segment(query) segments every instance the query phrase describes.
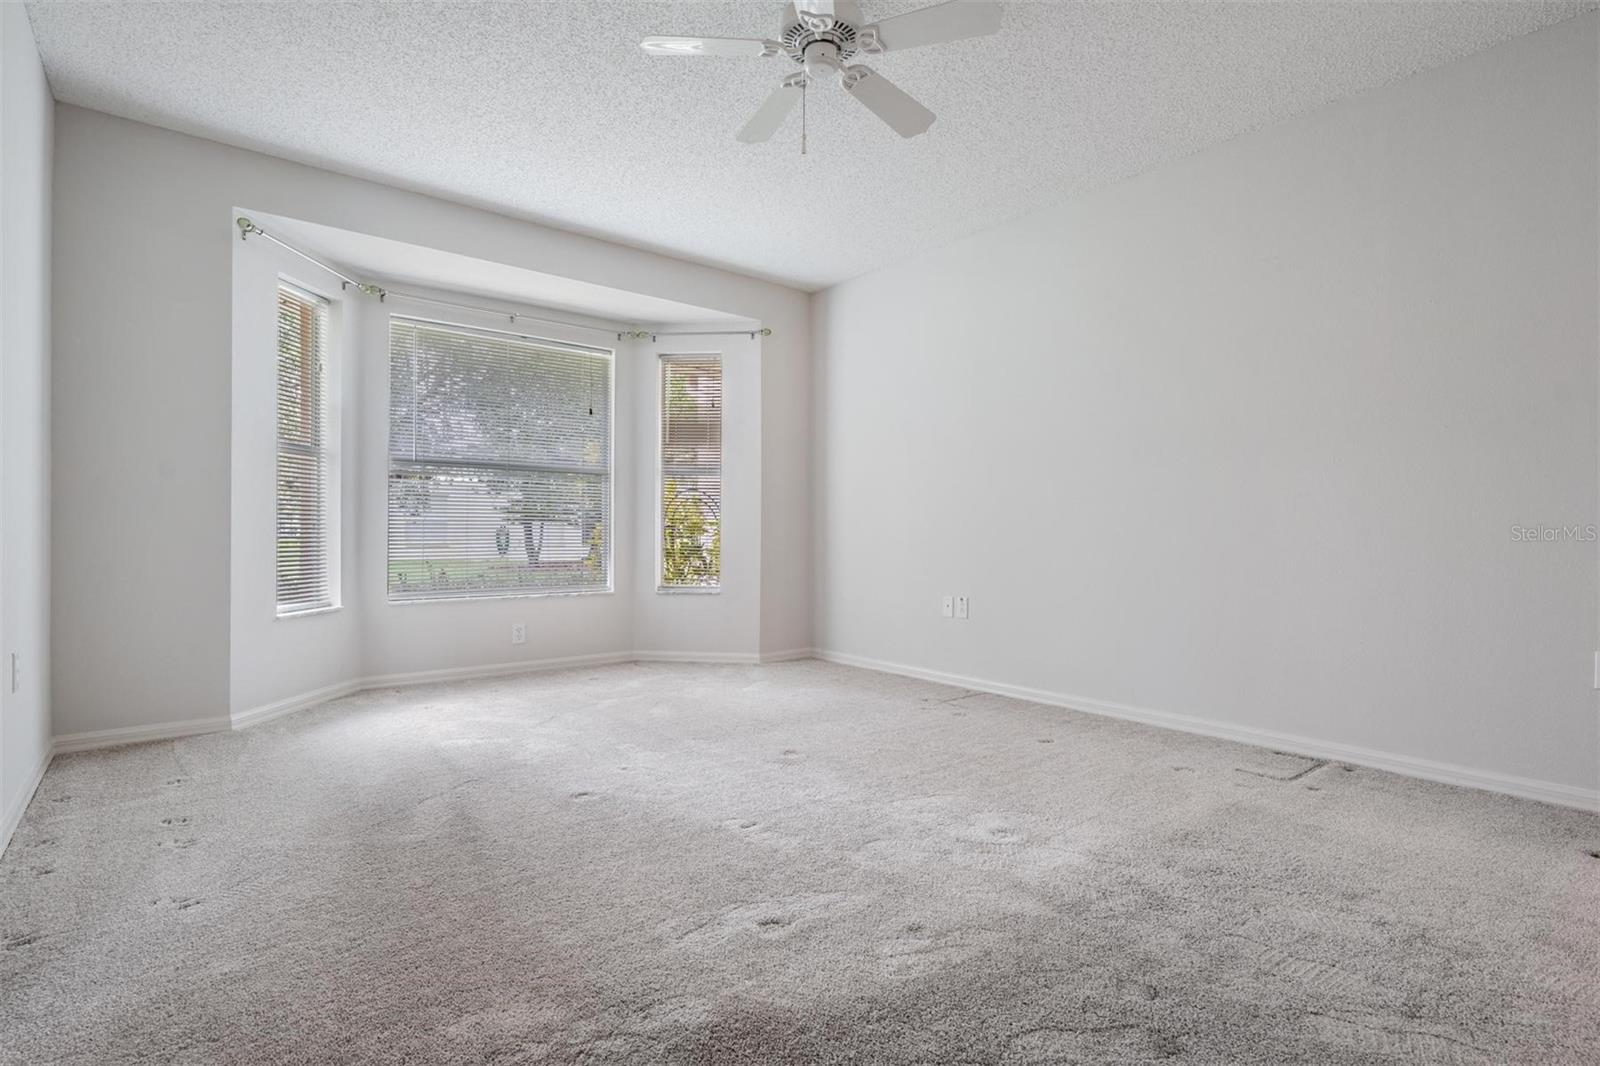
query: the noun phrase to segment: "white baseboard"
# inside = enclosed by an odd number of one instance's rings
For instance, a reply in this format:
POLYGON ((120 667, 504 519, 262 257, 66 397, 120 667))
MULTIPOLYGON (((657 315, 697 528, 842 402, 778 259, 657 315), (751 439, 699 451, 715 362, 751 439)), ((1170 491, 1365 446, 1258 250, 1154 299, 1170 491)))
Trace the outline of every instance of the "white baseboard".
POLYGON ((213 732, 226 731, 232 727, 228 717, 212 717, 69 734, 55 737, 53 747, 55 755, 157 740, 172 739, 213 732))
POLYGON ((632 661, 632 655, 617 653, 521 661, 465 667, 376 675, 340 682, 242 711, 231 716, 231 728, 238 729, 261 724, 292 713, 363 691, 454 681, 479 679, 632 661))
POLYGON ((812 648, 807 647, 773 652, 741 652, 719 653, 671 651, 637 651, 631 654, 631 661, 644 662, 666 662, 744 664, 763 664, 807 659, 813 656, 812 648))
POLYGON ((813 657, 835 663, 921 679, 968 689, 1262 747, 1374 768, 1416 778, 1499 793, 1589 811, 1600 810, 1600 791, 1374 750, 1318 739, 1175 713, 1132 706, 927 669, 818 648, 813 657))
POLYGON ((32 772, 30 780, 18 797, 7 806, 0 821, 0 858, 4 855, 13 835, 37 790, 55 754, 54 745, 48 745, 32 772))
POLYGON ((362 683, 358 680, 337 683, 304 693, 278 700, 232 715, 230 719, 231 729, 238 729, 266 722, 290 713, 360 691, 363 687, 362 683))
POLYGON ((721 664, 751 664, 759 661, 755 653, 717 653, 650 651, 631 651, 594 654, 370 676, 338 683, 292 696, 240 712, 231 716, 231 727, 237 729, 253 726, 357 692, 443 682, 481 679, 632 662, 687 662, 721 664))
POLYGON ((642 662, 680 663, 735 664, 754 664, 760 661, 759 656, 752 652, 711 653, 707 652, 661 651, 642 650, 631 653, 628 657, 629 661, 642 662))
POLYGON ((354 693, 374 689, 540 672, 558 669, 636 661, 637 655, 631 652, 602 654, 370 676, 344 681, 254 707, 226 717, 204 718, 62 735, 54 738, 51 754, 62 754, 239 729, 253 726, 354 693))
POLYGON ((808 659, 814 657, 814 651, 809 647, 780 651, 759 653, 759 663, 770 663, 787 662, 808 659))
POLYGON ((0 855, 17 826, 53 755, 249 727, 347 695, 373 689, 534 673, 568 668, 636 662, 690 662, 732 664, 780 662, 811 658, 1200 735, 1374 768, 1416 778, 1504 794, 1589 811, 1600 811, 1600 791, 1401 755, 1324 740, 938 671, 825 649, 804 648, 774 653, 699 653, 642 651, 600 654, 374 676, 343 682, 253 708, 228 718, 206 718, 59 736, 38 766, 26 794, 7 810, 0 824, 0 855))
POLYGON ((479 679, 634 661, 634 654, 608 652, 587 655, 519 661, 485 665, 369 676, 355 682, 356 690, 364 690, 461 680, 479 679))

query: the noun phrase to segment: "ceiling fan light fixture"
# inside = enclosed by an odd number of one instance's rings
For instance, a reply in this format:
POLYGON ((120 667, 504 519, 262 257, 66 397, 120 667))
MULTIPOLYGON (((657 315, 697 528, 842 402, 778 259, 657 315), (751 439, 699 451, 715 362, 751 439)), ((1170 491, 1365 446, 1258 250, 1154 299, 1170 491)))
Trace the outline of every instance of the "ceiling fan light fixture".
POLYGON ((816 41, 806 47, 802 63, 806 74, 813 79, 823 79, 839 75, 843 67, 840 51, 836 45, 827 41, 816 41))

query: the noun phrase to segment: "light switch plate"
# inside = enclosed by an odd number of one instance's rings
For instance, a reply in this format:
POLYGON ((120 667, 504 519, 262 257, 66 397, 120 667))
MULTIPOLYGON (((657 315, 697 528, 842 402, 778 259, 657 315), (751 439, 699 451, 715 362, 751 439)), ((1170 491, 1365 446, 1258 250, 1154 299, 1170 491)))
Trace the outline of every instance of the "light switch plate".
POLYGON ((955 618, 964 620, 969 618, 969 603, 967 595, 956 596, 955 607, 955 618))
POLYGON ((949 595, 943 596, 941 609, 943 617, 949 618, 954 617, 954 597, 949 595))

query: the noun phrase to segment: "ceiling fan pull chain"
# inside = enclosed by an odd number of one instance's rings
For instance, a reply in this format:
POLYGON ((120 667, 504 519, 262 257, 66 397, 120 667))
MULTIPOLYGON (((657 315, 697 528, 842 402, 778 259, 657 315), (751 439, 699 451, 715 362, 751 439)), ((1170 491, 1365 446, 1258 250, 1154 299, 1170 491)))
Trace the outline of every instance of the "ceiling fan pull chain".
POLYGON ((806 104, 808 80, 801 82, 802 96, 801 102, 802 114, 802 124, 801 155, 804 156, 807 151, 807 123, 806 104))

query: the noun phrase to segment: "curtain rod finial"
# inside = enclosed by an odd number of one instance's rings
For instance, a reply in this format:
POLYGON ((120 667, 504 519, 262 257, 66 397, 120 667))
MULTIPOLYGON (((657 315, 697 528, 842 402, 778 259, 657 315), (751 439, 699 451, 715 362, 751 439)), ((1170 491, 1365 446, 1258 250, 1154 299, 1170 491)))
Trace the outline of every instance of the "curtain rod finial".
POLYGON ((236 223, 239 228, 241 241, 245 240, 250 233, 259 231, 251 219, 245 216, 240 216, 236 218, 236 223))

